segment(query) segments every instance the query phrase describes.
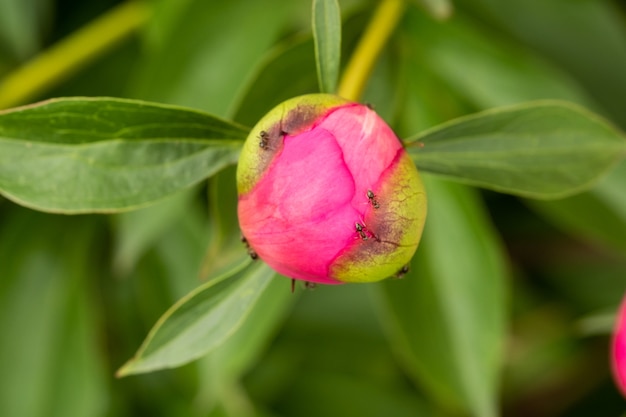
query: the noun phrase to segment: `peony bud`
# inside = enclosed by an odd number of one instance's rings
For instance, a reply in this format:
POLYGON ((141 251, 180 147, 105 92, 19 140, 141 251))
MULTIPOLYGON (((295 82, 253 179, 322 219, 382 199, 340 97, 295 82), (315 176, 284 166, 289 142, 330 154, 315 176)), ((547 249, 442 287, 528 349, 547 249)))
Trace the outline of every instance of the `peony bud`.
POLYGON ((263 117, 252 130, 243 147, 237 171, 237 182, 239 197, 238 213, 241 230, 251 250, 275 270, 288 277, 317 283, 334 284, 345 282, 372 282, 401 273, 414 254, 422 233, 426 209, 426 198, 417 170, 401 143, 389 127, 376 113, 366 106, 327 94, 314 94, 294 98, 280 104, 263 117))
POLYGON ((625 296, 618 312, 614 331, 611 349, 611 360, 614 377, 618 387, 623 395, 626 397, 626 296, 625 296))

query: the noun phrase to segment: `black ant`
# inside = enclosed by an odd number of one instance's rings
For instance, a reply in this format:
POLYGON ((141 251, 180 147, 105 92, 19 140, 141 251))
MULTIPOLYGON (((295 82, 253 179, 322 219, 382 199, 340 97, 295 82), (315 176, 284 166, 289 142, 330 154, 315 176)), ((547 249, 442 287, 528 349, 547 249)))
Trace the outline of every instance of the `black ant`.
MULTIPOLYGON (((317 284, 313 282, 308 281, 304 281, 304 288, 308 290, 312 290, 316 288, 317 286, 317 284)), ((296 279, 291 278, 291 293, 294 293, 295 289, 295 285, 296 279)))
POLYGON ((241 242, 244 243, 245 246, 247 250, 248 255, 250 256, 253 261, 258 259, 258 254, 252 249, 247 240, 245 237, 246 236, 241 235, 241 242))
POLYGON ((409 271, 409 264, 405 265, 395 274, 395 278, 400 279, 404 277, 409 271))
POLYGON ((367 240, 368 238, 367 234, 365 233, 363 225, 359 224, 361 223, 356 222, 355 224, 355 228, 356 230, 359 234, 362 239, 363 240, 367 240))
POLYGON ((373 207, 374 209, 378 209, 380 207, 375 195, 371 190, 367 190, 367 196, 370 203, 373 207))
POLYGON ((259 137, 260 139, 259 146, 264 150, 270 149, 269 148, 269 141, 270 135, 265 131, 263 129, 260 133, 259 137))

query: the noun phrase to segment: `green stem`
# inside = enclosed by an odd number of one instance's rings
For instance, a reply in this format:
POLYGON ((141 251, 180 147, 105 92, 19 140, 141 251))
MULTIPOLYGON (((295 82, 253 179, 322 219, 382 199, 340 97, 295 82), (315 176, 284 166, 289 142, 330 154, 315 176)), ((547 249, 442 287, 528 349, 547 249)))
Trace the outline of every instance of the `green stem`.
POLYGON ((346 68, 341 79, 338 90, 338 95, 350 100, 358 101, 362 94, 376 62, 385 44, 393 32, 401 17, 405 7, 405 0, 382 0, 369 23, 346 68))
POLYGON ((146 22, 150 14, 150 10, 146 3, 138 1, 127 1, 92 22, 51 47, 0 80, 0 109, 11 107, 25 103, 72 75, 87 64, 103 54, 125 38, 134 32, 146 22))

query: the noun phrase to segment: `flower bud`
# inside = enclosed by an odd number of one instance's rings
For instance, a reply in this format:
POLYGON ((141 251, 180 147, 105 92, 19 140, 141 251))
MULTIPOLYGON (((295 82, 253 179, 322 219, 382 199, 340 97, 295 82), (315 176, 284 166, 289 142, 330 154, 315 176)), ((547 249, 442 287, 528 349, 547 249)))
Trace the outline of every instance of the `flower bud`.
POLYGON ((369 107, 331 95, 313 94, 294 98, 281 103, 260 120, 250 133, 243 147, 237 171, 237 184, 239 196, 238 213, 241 230, 251 250, 276 271, 288 277, 317 283, 334 284, 345 282, 371 282, 402 273, 415 252, 422 233, 426 210, 426 198, 417 170, 401 143, 386 123, 369 107))
POLYGON ((617 315, 613 336, 611 351, 611 362, 614 378, 618 387, 622 394, 626 397, 626 295, 625 295, 617 315))

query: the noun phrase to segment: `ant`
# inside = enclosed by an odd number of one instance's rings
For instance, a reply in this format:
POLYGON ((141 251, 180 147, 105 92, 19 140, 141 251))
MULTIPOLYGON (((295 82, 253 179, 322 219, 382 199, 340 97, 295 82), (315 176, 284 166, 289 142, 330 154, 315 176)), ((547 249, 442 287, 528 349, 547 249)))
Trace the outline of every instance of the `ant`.
POLYGON ((405 265, 395 274, 395 278, 400 279, 404 277, 409 271, 409 264, 405 265))
POLYGON ((264 150, 270 149, 269 148, 269 143, 270 135, 264 130, 263 129, 260 133, 259 137, 260 139, 259 146, 264 150))
POLYGON ((245 246, 247 250, 248 255, 250 256, 253 261, 258 259, 258 254, 252 249, 247 240, 245 236, 241 235, 241 241, 245 246))
MULTIPOLYGON (((317 286, 317 284, 313 282, 308 281, 304 281, 304 288, 308 290, 312 290, 316 288, 317 286)), ((296 279, 292 278, 291 281, 291 293, 294 293, 295 289, 295 285, 296 279)))
POLYGON ((368 238, 367 234, 365 233, 363 225, 359 224, 361 223, 356 222, 355 224, 355 228, 356 230, 359 234, 362 240, 367 240, 368 238))
POLYGON ((367 192, 367 196, 370 203, 373 207, 374 209, 378 209, 380 206, 377 200, 375 194, 372 192, 373 191, 368 189, 367 192))

